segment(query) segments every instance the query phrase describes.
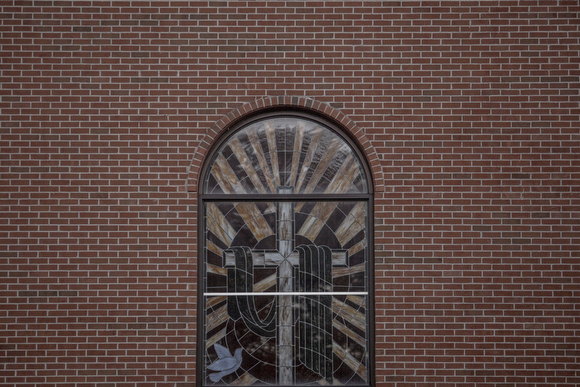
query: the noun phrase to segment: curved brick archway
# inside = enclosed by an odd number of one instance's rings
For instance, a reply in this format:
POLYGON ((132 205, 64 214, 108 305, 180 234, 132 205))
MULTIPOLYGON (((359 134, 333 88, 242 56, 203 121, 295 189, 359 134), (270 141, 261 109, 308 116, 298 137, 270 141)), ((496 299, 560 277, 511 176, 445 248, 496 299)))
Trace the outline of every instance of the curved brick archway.
POLYGON ((281 96, 279 97, 266 97, 241 106, 231 111, 213 125, 196 151, 188 171, 187 190, 191 192, 197 192, 198 188, 200 171, 206 156, 213 145, 227 129, 241 119, 249 115, 275 108, 296 108, 317 113, 331 121, 335 122, 350 133, 364 155, 369 166, 373 181, 374 192, 384 192, 384 183, 382 169, 376 152, 370 142, 359 127, 343 113, 321 102, 305 97, 293 97, 281 96))

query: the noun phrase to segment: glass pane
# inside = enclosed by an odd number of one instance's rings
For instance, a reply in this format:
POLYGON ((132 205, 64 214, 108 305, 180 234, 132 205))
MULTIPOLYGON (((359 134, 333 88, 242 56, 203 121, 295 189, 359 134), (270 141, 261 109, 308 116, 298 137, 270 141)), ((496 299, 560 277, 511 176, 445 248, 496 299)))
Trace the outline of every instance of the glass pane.
POLYGON ((369 385, 368 369, 369 345, 368 289, 367 202, 251 202, 205 203, 205 273, 203 323, 203 385, 291 385, 324 384, 369 385))
POLYGON ((306 118, 292 117, 277 117, 264 119, 253 122, 237 132, 223 145, 212 159, 205 184, 204 193, 247 194, 256 194, 276 193, 278 186, 292 187, 292 193, 367 193, 368 189, 360 161, 350 145, 333 131, 317 122, 306 118))

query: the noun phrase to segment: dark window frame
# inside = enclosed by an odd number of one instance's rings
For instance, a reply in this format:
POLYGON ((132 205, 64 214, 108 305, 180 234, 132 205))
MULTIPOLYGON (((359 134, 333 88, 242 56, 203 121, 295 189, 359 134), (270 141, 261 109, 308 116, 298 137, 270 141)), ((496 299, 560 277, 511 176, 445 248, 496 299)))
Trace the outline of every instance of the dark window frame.
POLYGON ((203 370, 205 334, 204 317, 205 304, 204 291, 206 274, 205 269, 205 238, 206 222, 205 203, 212 202, 251 202, 255 201, 266 202, 343 202, 354 201, 367 203, 367 211, 366 222, 368 253, 368 263, 367 284, 369 305, 365 308, 368 320, 368 363, 367 368, 368 384, 349 384, 349 386, 361 387, 376 386, 375 373, 376 369, 375 360, 375 337, 374 254, 374 186, 368 160, 358 145, 354 136, 338 122, 329 117, 319 115, 314 112, 291 108, 278 107, 265 110, 255 114, 245 116, 233 123, 228 128, 211 147, 205 158, 199 175, 198 204, 198 273, 197 294, 196 371, 197 385, 205 387, 203 370), (263 119, 285 117, 285 116, 305 119, 317 122, 331 130, 350 145, 361 164, 366 181, 367 193, 325 194, 321 201, 321 194, 261 194, 257 193, 247 194, 207 194, 205 191, 207 179, 216 154, 229 139, 236 133, 252 123, 263 119))

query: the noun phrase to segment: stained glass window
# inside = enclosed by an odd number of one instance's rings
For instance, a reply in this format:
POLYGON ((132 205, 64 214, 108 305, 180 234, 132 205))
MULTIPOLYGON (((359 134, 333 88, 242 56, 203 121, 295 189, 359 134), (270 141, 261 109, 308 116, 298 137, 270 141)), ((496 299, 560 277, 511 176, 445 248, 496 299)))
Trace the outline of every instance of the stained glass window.
POLYGON ((203 225, 201 271, 199 377, 201 385, 291 385, 338 384, 363 386, 372 384, 372 318, 371 261, 369 247, 370 187, 367 169, 355 147, 333 126, 314 117, 289 112, 256 117, 233 128, 211 154, 204 170, 204 183, 202 195, 203 225))

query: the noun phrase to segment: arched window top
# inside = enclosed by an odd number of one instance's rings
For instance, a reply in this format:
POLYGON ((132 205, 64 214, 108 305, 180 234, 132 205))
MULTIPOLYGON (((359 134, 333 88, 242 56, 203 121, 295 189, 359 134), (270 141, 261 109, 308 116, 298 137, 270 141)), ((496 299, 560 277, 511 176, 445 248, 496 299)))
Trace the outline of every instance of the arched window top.
POLYGON ((343 137, 331 124, 323 122, 314 117, 290 112, 273 115, 264 115, 256 117, 233 128, 233 134, 225 138, 211 158, 207 170, 203 193, 211 195, 246 195, 275 194, 281 191, 287 194, 369 194, 369 181, 359 153, 347 138, 343 137))
POLYGON ((259 385, 282 386, 341 385, 368 387, 374 385, 373 344, 372 193, 368 168, 358 148, 331 122, 296 111, 272 111, 237 123, 215 144, 202 173, 204 181, 200 203, 200 319, 198 349, 200 363, 198 376, 202 386, 259 385))

